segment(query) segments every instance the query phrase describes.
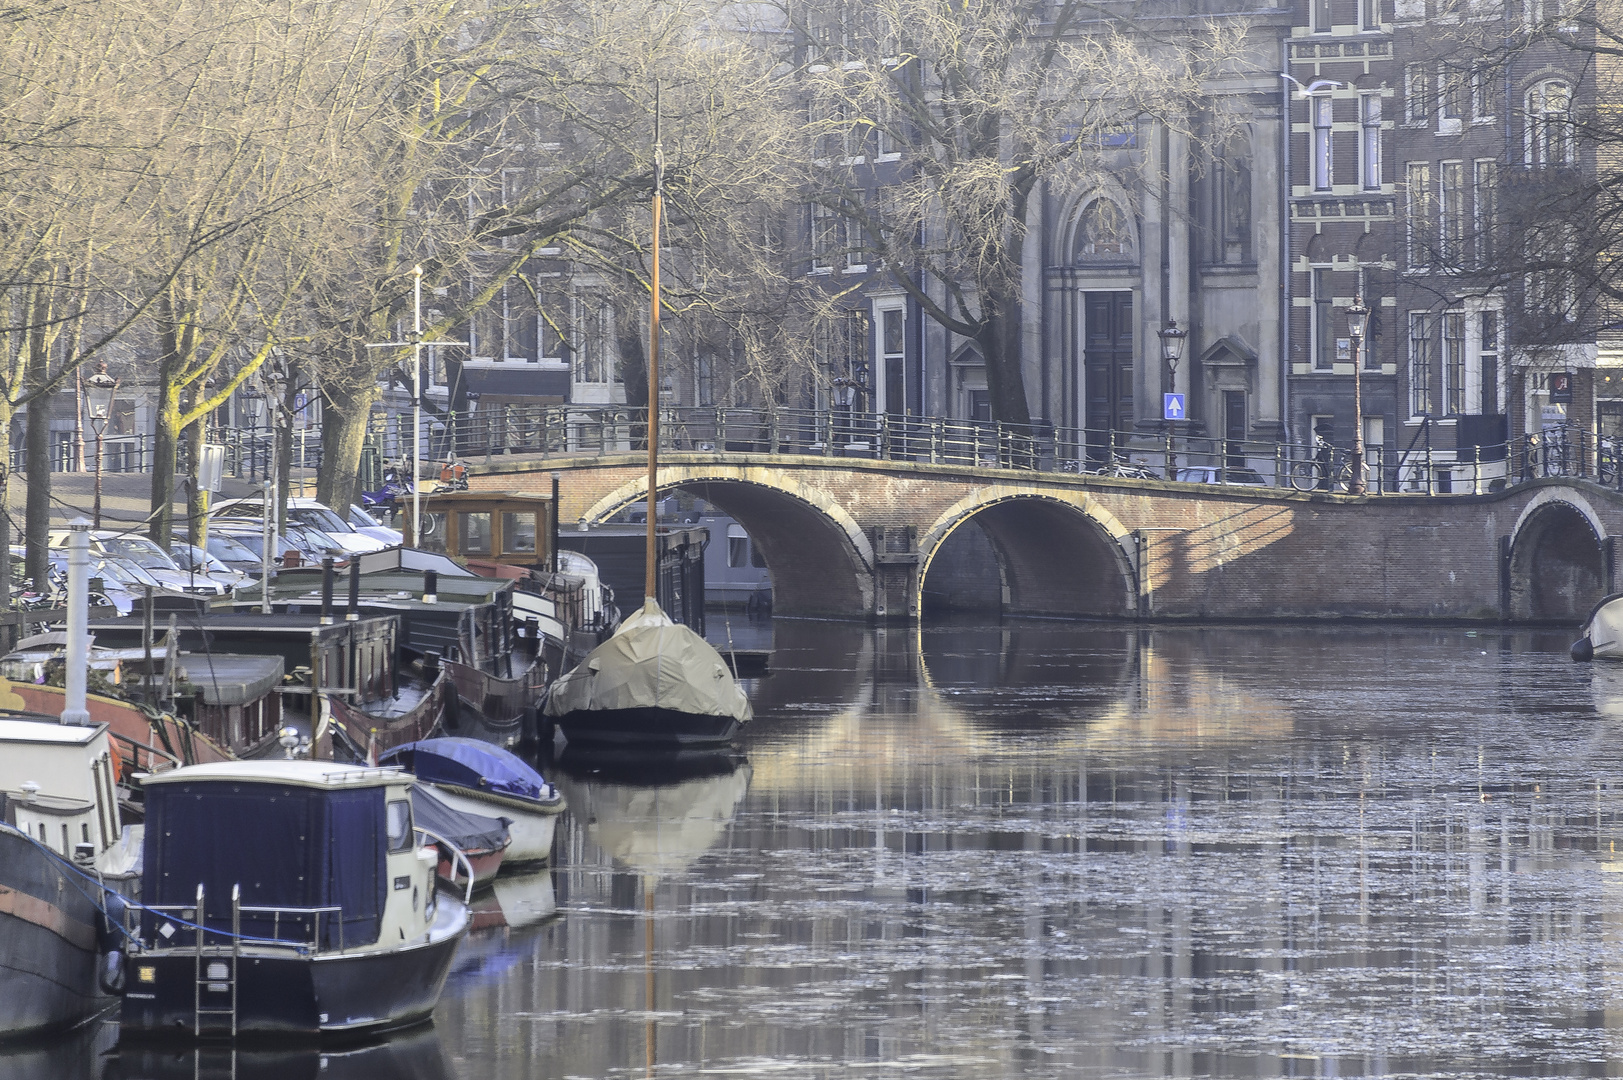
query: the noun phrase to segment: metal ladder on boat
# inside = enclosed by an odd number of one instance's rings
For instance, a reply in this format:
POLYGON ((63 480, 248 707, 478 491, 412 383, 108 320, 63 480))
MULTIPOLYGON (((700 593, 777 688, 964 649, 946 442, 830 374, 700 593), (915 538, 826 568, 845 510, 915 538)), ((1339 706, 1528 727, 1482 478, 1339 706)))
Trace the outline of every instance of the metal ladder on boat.
POLYGON ((231 939, 229 947, 206 945, 205 889, 200 883, 197 888, 195 916, 196 920, 194 963, 194 1037, 202 1037, 204 1017, 228 1017, 230 1036, 235 1040, 238 1020, 238 966, 240 958, 240 885, 233 885, 231 907, 231 939), (227 993, 229 1004, 225 1006, 204 1005, 204 995, 209 993, 211 1002, 219 993, 227 993))

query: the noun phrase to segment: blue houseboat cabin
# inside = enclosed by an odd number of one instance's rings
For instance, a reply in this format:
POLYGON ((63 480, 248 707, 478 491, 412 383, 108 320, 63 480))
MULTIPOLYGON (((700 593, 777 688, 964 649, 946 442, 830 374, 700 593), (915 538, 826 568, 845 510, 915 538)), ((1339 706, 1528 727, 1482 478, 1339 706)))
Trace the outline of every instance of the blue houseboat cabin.
POLYGON ((123 1030, 126 1035, 161 1033, 206 1037, 258 1032, 319 1033, 385 1029, 415 1022, 432 1012, 457 943, 468 928, 466 904, 436 891, 437 853, 411 819, 411 777, 399 771, 305 761, 251 761, 192 766, 148 779, 142 916, 124 979, 123 1030))

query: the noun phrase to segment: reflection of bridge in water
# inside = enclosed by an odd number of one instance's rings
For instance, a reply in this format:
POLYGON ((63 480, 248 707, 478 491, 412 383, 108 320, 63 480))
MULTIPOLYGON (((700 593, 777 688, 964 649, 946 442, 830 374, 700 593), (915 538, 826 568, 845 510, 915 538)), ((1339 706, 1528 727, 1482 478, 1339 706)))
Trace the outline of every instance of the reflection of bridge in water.
MULTIPOLYGON (((901 621, 918 620, 932 595, 1026 616, 1184 619, 1365 617, 1575 621, 1615 583, 1614 537, 1623 529, 1623 497, 1593 471, 1602 463, 1592 447, 1568 458, 1585 475, 1514 481, 1500 461, 1497 485, 1456 477, 1451 490, 1351 497, 1332 491, 1183 482, 1067 471, 1051 453, 1002 433, 985 458, 955 465, 918 452, 904 460, 807 452, 760 453, 753 442, 723 440, 713 449, 662 454, 661 484, 705 499, 745 526, 769 565, 778 614, 901 621)), ((548 492, 551 472, 560 473, 562 522, 599 523, 647 496, 643 458, 630 450, 626 437, 593 453, 501 453, 469 470, 474 489, 548 492)))

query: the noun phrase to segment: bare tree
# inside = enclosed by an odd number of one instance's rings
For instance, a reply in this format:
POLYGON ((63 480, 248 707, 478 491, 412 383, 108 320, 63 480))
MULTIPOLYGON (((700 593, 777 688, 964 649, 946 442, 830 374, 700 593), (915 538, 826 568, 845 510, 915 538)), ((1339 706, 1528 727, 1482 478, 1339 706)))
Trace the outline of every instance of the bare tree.
POLYGON ((863 0, 813 0, 808 6, 783 6, 784 26, 792 31, 808 114, 803 155, 813 164, 806 177, 814 259, 856 253, 858 262, 880 266, 938 325, 975 343, 985 361, 993 416, 1003 422, 1028 423, 1028 401, 1020 364, 1021 260, 1031 201, 1043 181, 1083 186, 1144 163, 1121 152, 1150 121, 1187 132, 1212 79, 1237 64, 1244 51, 1244 23, 1193 16, 1134 24, 1105 6, 1074 0, 863 0), (894 175, 875 188, 866 167, 873 153, 896 154, 894 175))

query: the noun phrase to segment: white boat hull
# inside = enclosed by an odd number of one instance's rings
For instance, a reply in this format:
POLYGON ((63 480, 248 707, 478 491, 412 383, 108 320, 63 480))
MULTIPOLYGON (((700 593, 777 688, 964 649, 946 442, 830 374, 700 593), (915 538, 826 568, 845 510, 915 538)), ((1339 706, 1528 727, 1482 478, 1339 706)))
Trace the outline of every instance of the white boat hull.
POLYGON ((557 820, 565 805, 560 798, 555 808, 541 810, 531 809, 513 799, 475 792, 463 787, 443 784, 432 784, 436 794, 448 805, 460 811, 488 816, 498 816, 508 820, 511 842, 504 859, 504 868, 523 863, 550 863, 557 820))
POLYGON ((1592 611, 1584 627, 1584 636, 1574 643, 1571 651, 1574 660, 1623 660, 1623 594, 1614 594, 1603 599, 1592 611))

